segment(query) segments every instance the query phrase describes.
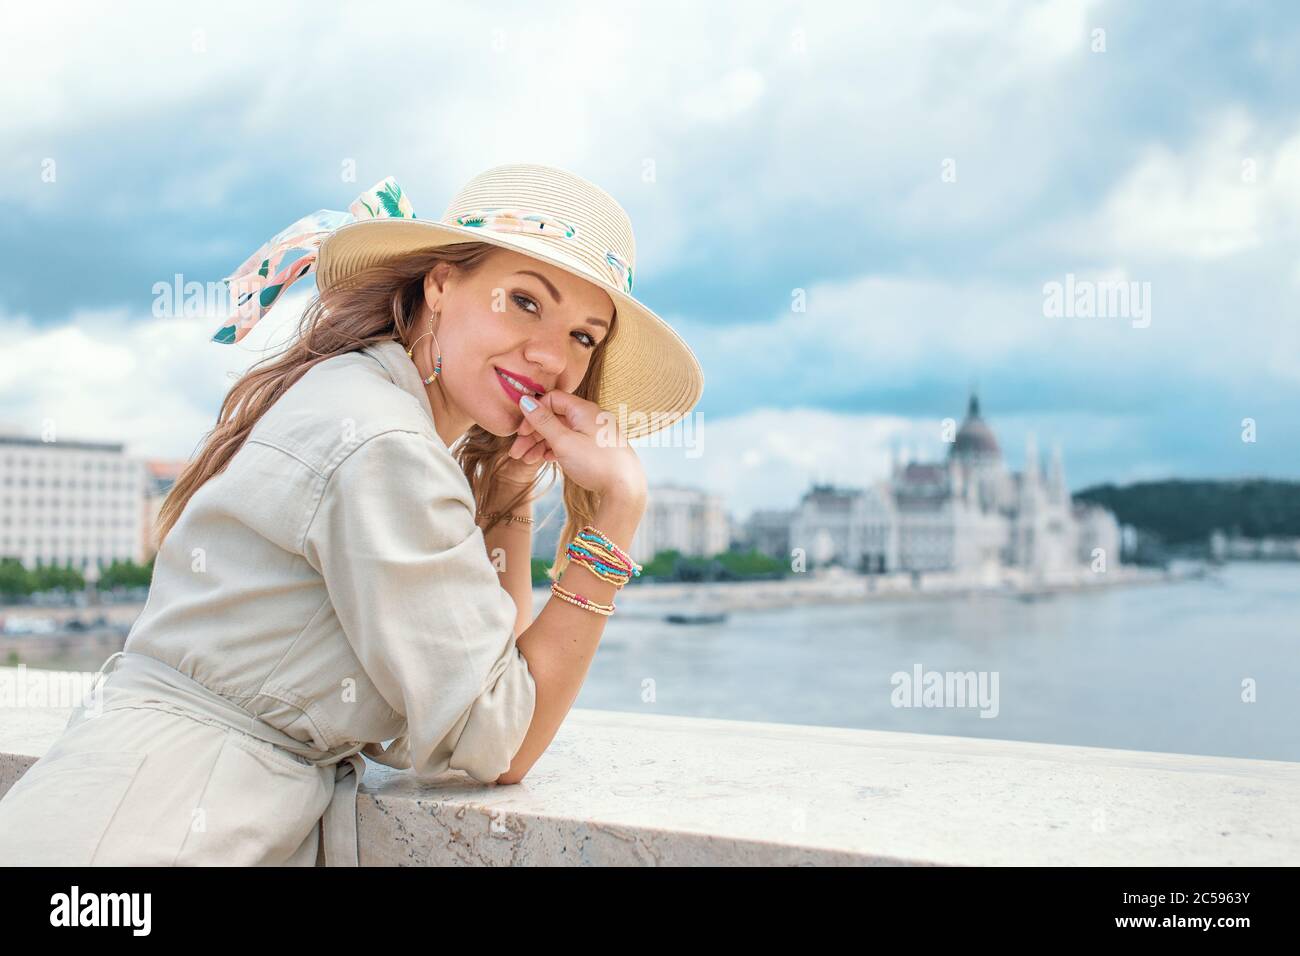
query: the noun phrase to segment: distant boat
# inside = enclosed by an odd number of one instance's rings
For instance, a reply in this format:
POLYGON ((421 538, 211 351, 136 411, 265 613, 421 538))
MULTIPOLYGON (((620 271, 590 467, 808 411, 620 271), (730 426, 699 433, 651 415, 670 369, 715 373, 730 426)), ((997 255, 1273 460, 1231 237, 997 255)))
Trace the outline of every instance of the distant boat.
POLYGON ((666 615, 664 619, 667 623, 682 624, 699 624, 722 623, 728 619, 728 611, 708 613, 687 613, 679 612, 666 615))
POLYGON ((1054 596, 1050 591, 1029 591, 1025 592, 1017 593, 1016 596, 1021 602, 1028 603, 1035 603, 1049 599, 1054 596))

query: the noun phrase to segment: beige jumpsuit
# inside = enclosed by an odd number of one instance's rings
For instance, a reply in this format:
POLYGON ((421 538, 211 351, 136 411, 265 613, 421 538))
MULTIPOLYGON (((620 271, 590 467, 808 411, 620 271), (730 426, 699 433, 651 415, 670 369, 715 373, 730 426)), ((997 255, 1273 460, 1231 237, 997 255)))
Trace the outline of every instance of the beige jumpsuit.
POLYGON ((437 432, 420 373, 397 341, 390 341, 326 360, 312 367, 268 409, 227 467, 197 490, 158 553, 147 601, 120 655, 106 663, 99 688, 48 752, 0 799, 0 865, 314 865, 321 847, 328 865, 357 865, 355 791, 364 756, 430 781, 452 768, 489 783, 507 770, 529 727, 535 703, 535 681, 515 643, 516 609, 486 550, 469 482, 437 432))

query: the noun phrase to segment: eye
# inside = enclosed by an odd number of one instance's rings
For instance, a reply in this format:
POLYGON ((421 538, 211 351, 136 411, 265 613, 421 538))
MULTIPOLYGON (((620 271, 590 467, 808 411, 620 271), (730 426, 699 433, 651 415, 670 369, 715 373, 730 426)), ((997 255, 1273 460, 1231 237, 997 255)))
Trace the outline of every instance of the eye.
MULTIPOLYGON (((535 300, 528 296, 518 293, 513 293, 512 298, 521 309, 535 315, 540 315, 539 307, 535 300), (524 303, 534 308, 530 309, 519 303, 524 303)), ((579 331, 574 335, 583 337, 579 340, 587 350, 593 349, 599 344, 593 336, 583 331, 579 331)))
MULTIPOLYGON (((517 293, 512 294, 512 298, 516 303, 525 302, 531 305, 536 309, 539 308, 536 302, 527 296, 517 293)), ((533 310, 525 309, 525 311, 533 311, 534 314, 539 314, 533 310)))

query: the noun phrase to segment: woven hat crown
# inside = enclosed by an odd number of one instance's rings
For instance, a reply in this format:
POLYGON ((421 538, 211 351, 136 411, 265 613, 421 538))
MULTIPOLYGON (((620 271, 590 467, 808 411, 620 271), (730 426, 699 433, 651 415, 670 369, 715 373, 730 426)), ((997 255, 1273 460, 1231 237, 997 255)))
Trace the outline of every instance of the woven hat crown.
POLYGON ((541 214, 547 218, 546 226, 567 226, 573 231, 569 235, 556 228, 529 231, 519 244, 563 259, 588 274, 593 279, 630 294, 635 267, 635 239, 629 216, 613 197, 595 184, 563 170, 531 164, 510 164, 489 169, 467 182, 448 204, 442 222, 451 225, 468 225, 486 212, 517 213, 521 215, 541 214), (610 261, 611 251, 622 264, 610 261))

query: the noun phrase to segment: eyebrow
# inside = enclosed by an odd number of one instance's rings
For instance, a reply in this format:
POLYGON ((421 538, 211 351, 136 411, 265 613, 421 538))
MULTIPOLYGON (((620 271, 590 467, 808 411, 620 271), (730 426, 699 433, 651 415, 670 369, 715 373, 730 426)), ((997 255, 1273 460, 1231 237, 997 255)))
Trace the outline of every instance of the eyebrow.
MULTIPOLYGON (((558 305, 562 303, 562 296, 556 287, 544 276, 534 271, 528 270, 519 271, 514 275, 526 275, 534 277, 541 281, 545 286, 558 305)), ((589 317, 585 320, 591 324, 599 325, 607 330, 609 329, 609 323, 602 319, 594 317, 589 317)))

